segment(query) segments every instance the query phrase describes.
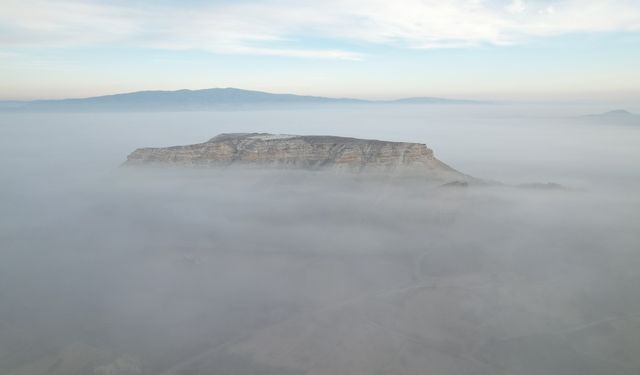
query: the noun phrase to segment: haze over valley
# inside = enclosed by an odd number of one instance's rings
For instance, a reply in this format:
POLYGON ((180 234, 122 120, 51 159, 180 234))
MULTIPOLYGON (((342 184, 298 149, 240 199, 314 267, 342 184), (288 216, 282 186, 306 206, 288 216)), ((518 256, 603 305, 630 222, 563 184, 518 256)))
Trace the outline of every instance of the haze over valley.
POLYGON ((0 365, 6 374, 280 374, 371 373, 383 368, 394 373, 478 374, 601 373, 632 374, 638 371, 638 333, 637 264, 638 224, 638 128, 577 124, 568 113, 583 113, 589 109, 504 107, 384 106, 366 108, 334 108, 263 111, 87 114, 3 113, 2 117, 2 254, 0 365), (434 150, 436 157, 465 174, 510 184, 555 182, 576 190, 514 189, 507 186, 436 186, 423 179, 369 178, 365 175, 291 169, 199 168, 122 168, 127 155, 138 147, 199 143, 220 133, 327 134, 421 143, 434 150))

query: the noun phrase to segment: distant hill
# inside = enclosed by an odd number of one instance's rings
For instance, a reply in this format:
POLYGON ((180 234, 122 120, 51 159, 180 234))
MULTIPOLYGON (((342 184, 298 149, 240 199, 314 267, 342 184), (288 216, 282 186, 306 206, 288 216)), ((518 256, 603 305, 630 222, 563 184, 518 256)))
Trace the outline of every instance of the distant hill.
POLYGON ((614 110, 602 113, 596 114, 587 115, 587 117, 611 118, 622 118, 633 117, 638 116, 626 110, 622 109, 616 109, 618 110, 614 110))
POLYGON ((581 117, 581 118, 591 122, 619 125, 640 125, 640 115, 632 113, 626 110, 622 109, 617 109, 619 110, 614 110, 603 113, 586 115, 581 117))
POLYGON ((338 104, 425 104, 460 104, 481 103, 470 101, 428 97, 410 98, 388 101, 372 101, 349 98, 335 98, 286 94, 276 94, 264 92, 231 88, 213 88, 198 90, 157 91, 144 91, 86 98, 52 100, 18 101, 10 101, 0 102, 0 110, 9 111, 168 111, 252 108, 338 104))

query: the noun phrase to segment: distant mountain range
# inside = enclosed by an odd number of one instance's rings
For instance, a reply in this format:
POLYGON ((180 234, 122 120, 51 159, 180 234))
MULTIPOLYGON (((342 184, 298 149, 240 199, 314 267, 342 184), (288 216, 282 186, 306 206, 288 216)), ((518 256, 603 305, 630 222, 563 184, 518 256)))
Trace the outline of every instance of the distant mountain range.
POLYGON ((198 90, 157 91, 144 91, 86 98, 51 100, 19 101, 0 101, 0 110, 11 111, 141 111, 197 110, 297 106, 302 106, 336 104, 349 104, 354 105, 369 104, 482 104, 486 102, 467 100, 460 100, 430 97, 414 97, 395 100, 377 101, 348 98, 334 98, 315 96, 307 96, 288 94, 277 94, 232 88, 214 88, 198 90))

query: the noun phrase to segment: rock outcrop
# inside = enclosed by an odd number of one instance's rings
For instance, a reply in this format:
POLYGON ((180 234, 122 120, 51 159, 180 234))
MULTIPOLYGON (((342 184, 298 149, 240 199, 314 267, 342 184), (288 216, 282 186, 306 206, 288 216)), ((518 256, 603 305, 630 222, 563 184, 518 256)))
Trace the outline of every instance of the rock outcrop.
POLYGON ((334 169, 352 172, 400 172, 438 177, 449 180, 465 180, 469 178, 435 158, 432 150, 418 143, 392 142, 332 136, 316 136, 278 135, 262 133, 235 133, 219 135, 204 143, 163 148, 139 148, 129 155, 125 165, 219 166, 237 165, 316 170, 325 169, 334 169))

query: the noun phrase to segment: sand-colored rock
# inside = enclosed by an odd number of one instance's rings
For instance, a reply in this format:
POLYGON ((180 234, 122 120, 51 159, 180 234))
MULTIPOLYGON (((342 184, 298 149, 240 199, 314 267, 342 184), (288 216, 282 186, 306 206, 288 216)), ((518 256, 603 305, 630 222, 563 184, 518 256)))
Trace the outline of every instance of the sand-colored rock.
POLYGON ((409 172, 444 179, 465 179, 465 176, 435 158, 433 151, 423 144, 418 143, 396 142, 329 136, 278 135, 262 133, 234 133, 219 135, 206 142, 198 144, 163 148, 142 148, 136 150, 128 156, 126 165, 220 166, 236 165, 315 170, 326 169, 334 169, 352 172, 379 171, 409 172))

